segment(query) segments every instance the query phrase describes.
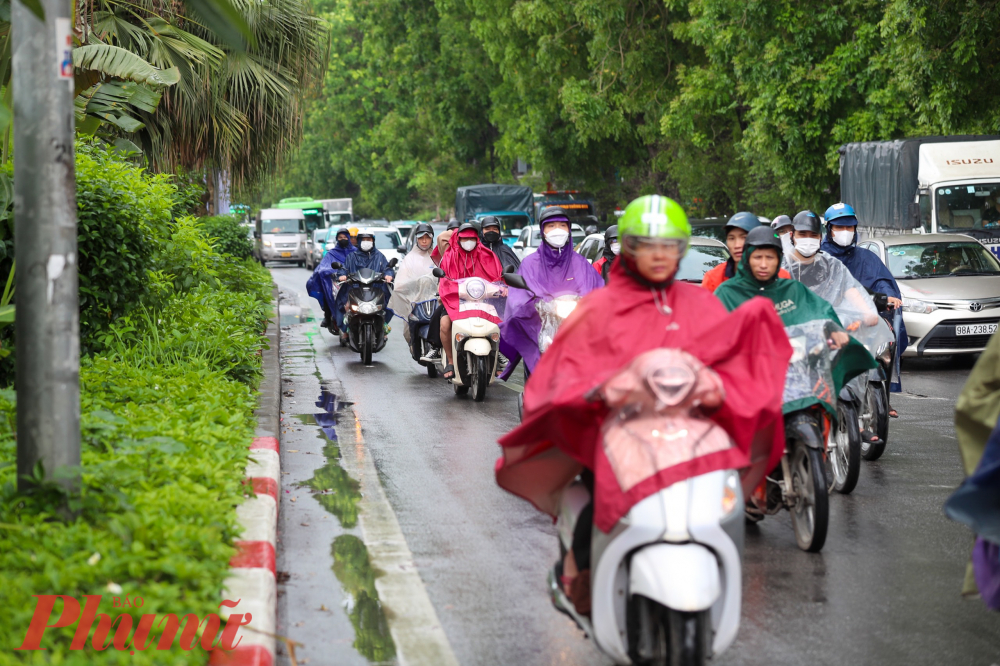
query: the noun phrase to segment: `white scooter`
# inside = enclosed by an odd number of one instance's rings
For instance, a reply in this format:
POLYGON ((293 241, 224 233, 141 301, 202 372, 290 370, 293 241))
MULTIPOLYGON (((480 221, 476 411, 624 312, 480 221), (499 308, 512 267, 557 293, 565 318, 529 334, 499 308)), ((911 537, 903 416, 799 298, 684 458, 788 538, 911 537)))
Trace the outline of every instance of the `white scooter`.
MULTIPOLYGON (((443 343, 452 345, 452 357, 455 368, 454 376, 451 380, 456 395, 467 395, 471 388, 474 401, 480 402, 485 399, 487 386, 496 378, 500 332, 499 325, 484 315, 489 315, 497 319, 502 319, 506 302, 507 288, 503 283, 494 283, 478 277, 453 280, 458 286, 459 312, 472 311, 476 315, 452 320, 452 339, 443 343)), ((436 268, 431 272, 435 277, 447 279, 443 270, 436 268)))
MULTIPOLYGON (((571 616, 616 664, 700 665, 725 651, 734 641, 739 627, 741 607, 741 565, 744 537, 744 505, 739 476, 735 470, 717 470, 677 482, 639 501, 606 535, 594 525, 591 543, 591 618, 580 615, 557 582, 555 569, 548 580, 554 606, 571 616)), ((725 431, 702 415, 702 408, 720 404, 724 398, 719 376, 680 350, 660 349, 642 354, 627 368, 590 394, 590 398, 604 401, 612 410, 604 425, 602 446, 624 491, 663 469, 734 446, 725 431)), ((577 480, 564 491, 557 523, 562 555, 571 549, 578 516, 592 498, 582 483, 577 480)))

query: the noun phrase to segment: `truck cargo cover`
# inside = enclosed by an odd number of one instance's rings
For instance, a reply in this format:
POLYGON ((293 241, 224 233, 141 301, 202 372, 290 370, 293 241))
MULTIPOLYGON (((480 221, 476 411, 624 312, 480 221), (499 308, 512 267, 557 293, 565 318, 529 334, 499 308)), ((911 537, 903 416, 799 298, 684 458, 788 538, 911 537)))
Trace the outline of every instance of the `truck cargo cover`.
POLYGON ((867 142, 846 144, 840 147, 841 200, 855 208, 861 226, 904 230, 914 228, 908 216, 908 207, 914 200, 918 185, 920 145, 938 143, 991 141, 999 140, 1000 136, 961 135, 940 137, 933 136, 876 142, 867 142))
POLYGON ((534 201, 533 193, 530 187, 514 185, 490 184, 475 185, 459 187, 456 192, 455 211, 456 218, 460 221, 464 221, 473 217, 478 213, 490 212, 513 211, 522 212, 532 217, 534 201))

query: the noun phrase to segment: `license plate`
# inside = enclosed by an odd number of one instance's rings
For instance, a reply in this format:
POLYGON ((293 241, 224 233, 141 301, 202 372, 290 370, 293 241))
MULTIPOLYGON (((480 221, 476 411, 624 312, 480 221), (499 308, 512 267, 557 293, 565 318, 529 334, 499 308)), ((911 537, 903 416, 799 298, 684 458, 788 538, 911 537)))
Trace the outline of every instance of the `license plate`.
POLYGON ((977 335, 992 334, 996 332, 998 326, 995 322, 994 324, 966 325, 960 325, 955 327, 955 332, 957 336, 970 335, 977 335))
POLYGON ((291 257, 291 252, 282 252, 281 255, 281 257, 285 258, 286 257, 291 257))

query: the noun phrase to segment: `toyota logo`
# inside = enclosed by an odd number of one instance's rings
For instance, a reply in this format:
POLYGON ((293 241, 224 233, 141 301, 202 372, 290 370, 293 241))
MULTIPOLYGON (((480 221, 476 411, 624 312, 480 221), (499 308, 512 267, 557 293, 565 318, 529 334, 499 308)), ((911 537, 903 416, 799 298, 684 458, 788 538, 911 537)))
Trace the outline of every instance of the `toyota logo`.
POLYGON ((983 307, 982 303, 977 302, 974 302, 970 303, 969 308, 972 312, 977 312, 982 311, 983 307))

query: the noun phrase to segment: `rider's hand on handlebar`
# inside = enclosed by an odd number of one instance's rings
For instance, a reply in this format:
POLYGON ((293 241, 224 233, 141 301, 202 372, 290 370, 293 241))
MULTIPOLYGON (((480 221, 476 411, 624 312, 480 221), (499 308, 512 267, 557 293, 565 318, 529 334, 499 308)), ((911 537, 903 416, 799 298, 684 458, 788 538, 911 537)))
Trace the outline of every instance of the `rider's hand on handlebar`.
POLYGON ((888 296, 887 298, 888 304, 890 309, 898 308, 902 306, 902 302, 899 298, 888 296))
POLYGON ((341 282, 346 281, 347 277, 344 275, 342 275, 338 277, 338 280, 341 282))
POLYGON ((392 283, 393 279, 393 276, 385 276, 384 280, 388 283, 392 283))

